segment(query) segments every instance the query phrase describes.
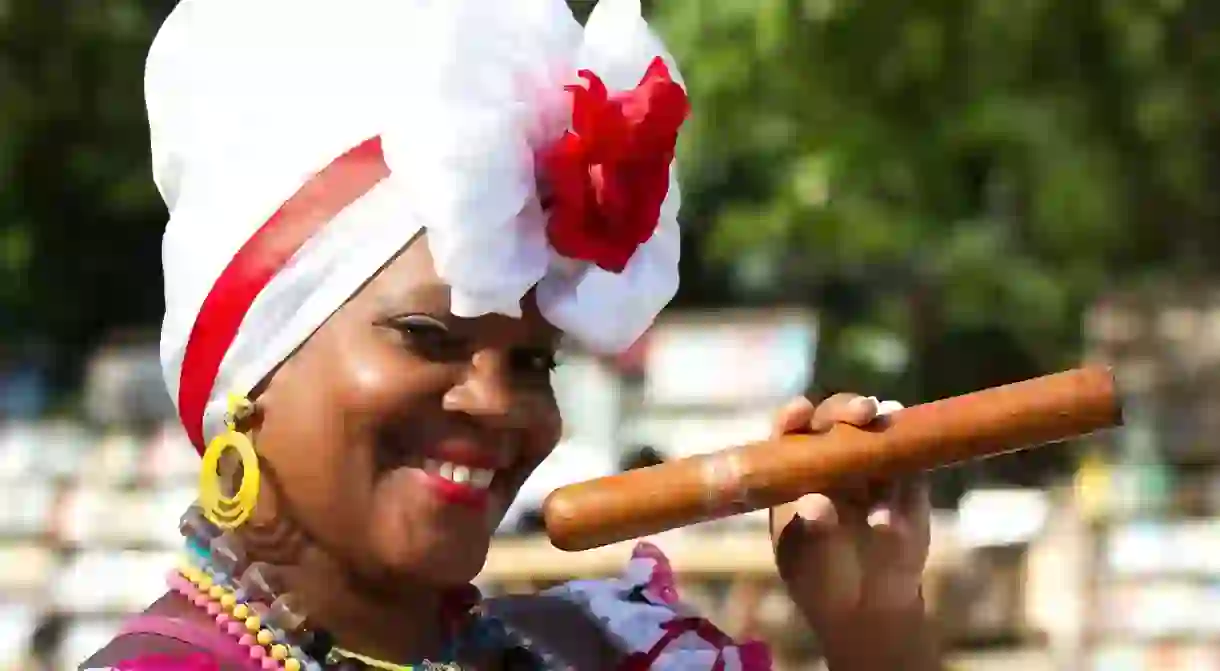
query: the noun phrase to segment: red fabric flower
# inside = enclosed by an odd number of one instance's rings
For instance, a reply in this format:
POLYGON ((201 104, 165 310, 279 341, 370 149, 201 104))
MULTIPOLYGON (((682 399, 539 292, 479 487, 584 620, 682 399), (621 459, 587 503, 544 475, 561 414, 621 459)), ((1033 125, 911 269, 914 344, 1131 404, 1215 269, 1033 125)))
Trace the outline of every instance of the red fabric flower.
POLYGON ((565 87, 573 95, 573 127, 540 158, 549 194, 550 217, 547 229, 548 239, 556 251, 568 258, 590 262, 610 272, 621 273, 636 250, 652 236, 658 224, 661 205, 668 191, 670 165, 673 159, 678 132, 690 109, 685 91, 672 78, 662 58, 654 58, 637 88, 610 96, 603 81, 587 69, 578 73, 584 83, 565 87))

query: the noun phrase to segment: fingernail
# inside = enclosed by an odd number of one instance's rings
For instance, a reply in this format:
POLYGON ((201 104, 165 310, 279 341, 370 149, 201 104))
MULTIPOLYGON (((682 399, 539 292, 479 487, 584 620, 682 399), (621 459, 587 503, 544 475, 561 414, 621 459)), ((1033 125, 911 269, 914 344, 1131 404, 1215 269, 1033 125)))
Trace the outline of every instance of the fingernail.
POLYGON ((877 402, 877 399, 873 397, 857 397, 850 402, 850 410, 857 412, 871 412, 875 410, 877 402))
POLYGON ((904 408, 903 404, 899 402, 890 400, 877 402, 877 415, 888 415, 904 408))
POLYGON ((867 517, 867 524, 872 528, 887 527, 891 525, 893 518, 893 514, 890 506, 878 506, 871 511, 867 517))

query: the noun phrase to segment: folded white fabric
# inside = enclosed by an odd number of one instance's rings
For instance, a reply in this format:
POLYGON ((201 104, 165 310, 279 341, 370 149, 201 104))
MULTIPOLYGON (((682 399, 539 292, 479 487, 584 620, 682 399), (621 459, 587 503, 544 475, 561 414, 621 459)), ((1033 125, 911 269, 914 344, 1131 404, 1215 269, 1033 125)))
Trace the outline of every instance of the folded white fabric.
POLYGON ((621 269, 606 270, 594 259, 565 257, 551 243, 542 156, 573 128, 573 84, 595 88, 581 71, 588 70, 614 95, 638 87, 659 58, 673 83, 682 84, 673 61, 641 16, 639 0, 602 0, 583 29, 562 0, 354 0, 347 2, 284 0, 182 0, 161 28, 146 61, 146 92, 155 179, 171 214, 163 243, 166 310, 162 335, 162 362, 168 388, 196 445, 220 431, 227 394, 245 394, 306 339, 396 253, 424 231, 440 277, 452 288, 451 309, 457 316, 520 315, 523 297, 533 289, 543 316, 586 347, 611 352, 624 349, 644 332, 678 289, 678 187, 672 169, 652 228, 621 269), (312 207, 301 195, 323 171, 339 171, 344 154, 365 171, 343 183, 354 191, 318 229, 288 245, 266 229, 291 217, 280 211, 292 202, 296 216, 312 207), (247 251, 261 234, 260 248, 276 252, 261 262, 247 251))

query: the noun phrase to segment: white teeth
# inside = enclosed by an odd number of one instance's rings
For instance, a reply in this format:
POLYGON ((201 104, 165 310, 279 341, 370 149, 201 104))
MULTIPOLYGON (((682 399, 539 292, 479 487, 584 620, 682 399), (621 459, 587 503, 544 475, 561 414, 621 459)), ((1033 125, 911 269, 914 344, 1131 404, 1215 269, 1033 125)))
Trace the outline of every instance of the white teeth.
POLYGON ((489 487, 496 473, 495 469, 485 469, 429 459, 425 461, 425 471, 433 473, 453 482, 470 486, 481 489, 489 487))
POLYGON ((473 469, 472 473, 471 484, 476 487, 485 489, 490 486, 491 482, 495 475, 495 471, 488 469, 473 469))

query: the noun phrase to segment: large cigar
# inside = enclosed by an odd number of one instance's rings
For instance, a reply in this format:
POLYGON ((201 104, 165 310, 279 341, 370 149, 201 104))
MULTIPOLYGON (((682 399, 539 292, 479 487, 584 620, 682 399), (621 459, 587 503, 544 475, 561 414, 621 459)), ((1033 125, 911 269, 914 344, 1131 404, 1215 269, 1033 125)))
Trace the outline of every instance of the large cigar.
POLYGON ((579 551, 792 501, 803 495, 847 482, 908 474, 1059 441, 1122 425, 1122 407, 1115 379, 1107 367, 1087 367, 907 408, 865 429, 842 424, 821 435, 796 435, 741 446, 559 488, 546 499, 543 509, 547 532, 553 545, 561 550, 579 551))

